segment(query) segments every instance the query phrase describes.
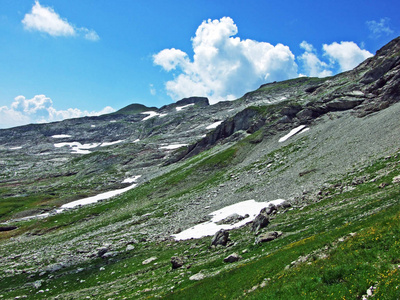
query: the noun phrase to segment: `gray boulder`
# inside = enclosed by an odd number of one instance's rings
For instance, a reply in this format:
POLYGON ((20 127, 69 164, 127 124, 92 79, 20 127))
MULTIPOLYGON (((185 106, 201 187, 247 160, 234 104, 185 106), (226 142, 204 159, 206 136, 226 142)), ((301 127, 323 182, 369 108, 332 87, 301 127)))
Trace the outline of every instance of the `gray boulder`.
POLYGON ((231 263, 239 261, 242 257, 237 254, 238 253, 235 253, 231 254, 225 258, 224 257, 224 262, 231 263))
POLYGON ((219 245, 226 246, 228 241, 229 241, 229 232, 223 229, 221 229, 215 234, 211 242, 211 246, 217 246, 219 245))
POLYGON ((263 228, 267 227, 270 222, 269 219, 268 215, 267 215, 264 213, 260 213, 254 220, 252 226, 252 231, 255 232, 256 232, 263 228))
POLYGON ((181 257, 173 256, 171 259, 172 269, 176 269, 182 267, 184 263, 184 261, 181 257))
POLYGON ((260 243, 267 242, 274 240, 282 235, 282 232, 278 231, 272 231, 274 232, 269 232, 259 235, 256 240, 256 243, 260 243))

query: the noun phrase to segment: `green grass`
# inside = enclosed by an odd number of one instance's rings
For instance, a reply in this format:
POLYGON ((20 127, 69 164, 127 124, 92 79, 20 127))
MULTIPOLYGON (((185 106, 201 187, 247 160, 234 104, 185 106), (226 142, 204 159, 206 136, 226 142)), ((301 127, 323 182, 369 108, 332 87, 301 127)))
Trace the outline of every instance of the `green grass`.
MULTIPOLYGON (((210 237, 189 241, 139 242, 132 251, 126 252, 124 248, 117 248, 118 255, 106 259, 96 258, 43 275, 24 273, 13 276, 2 276, 0 283, 0 295, 7 299, 25 294, 34 299, 50 298, 62 293, 64 298, 81 299, 89 295, 97 299, 122 298, 160 297, 178 299, 232 299, 246 297, 258 299, 354 299, 364 294, 371 285, 376 286, 376 294, 381 299, 394 299, 398 298, 400 253, 398 239, 400 231, 400 186, 391 183, 392 179, 400 173, 398 154, 389 158, 382 158, 357 173, 350 173, 323 190, 323 194, 317 202, 311 201, 301 210, 295 209, 279 214, 272 220, 273 230, 284 231, 283 236, 269 243, 254 244, 255 237, 246 226, 231 232, 231 238, 235 243, 229 248, 209 249, 210 237), (170 258, 176 255, 186 257, 185 269, 171 270, 170 258), (243 260, 234 264, 225 264, 222 259, 232 252, 236 252, 243 256, 243 260), (354 178, 364 176, 369 179, 352 190, 341 192, 341 187, 351 185, 354 178), (190 276, 200 272, 205 273, 208 277, 198 282, 189 280, 190 276), (308 261, 287 267, 301 256, 308 256, 308 261), (141 263, 151 256, 157 257, 156 261, 146 266, 141 263), (40 289, 33 288, 32 283, 43 279, 40 289), (389 184, 384 188, 378 187, 383 181, 389 184)), ((73 240, 120 222, 134 220, 135 224, 143 224, 146 220, 142 214, 153 213, 148 218, 155 222, 182 196, 186 199, 228 180, 231 170, 255 147, 250 137, 232 146, 210 150, 178 164, 176 168, 159 177, 155 178, 116 198, 44 219, 25 222, 15 234, 42 235, 28 244, 32 249, 73 240)), ((298 152, 306 141, 299 138, 295 143, 289 144, 261 158, 250 168, 261 168, 271 160, 298 152)), ((42 263, 21 266, 27 270, 36 270, 42 263)), ((116 230, 130 232, 130 224, 121 226, 116 230)), ((139 241, 144 235, 138 232, 131 235, 139 241)), ((8 239, 11 233, 0 233, 0 239, 8 239)), ((45 264, 57 261, 49 256, 45 264)), ((2 247, 4 252, 16 250, 2 247)), ((250 186, 236 192, 245 192, 250 186)), ((234 172, 246 172, 245 168, 234 172)))

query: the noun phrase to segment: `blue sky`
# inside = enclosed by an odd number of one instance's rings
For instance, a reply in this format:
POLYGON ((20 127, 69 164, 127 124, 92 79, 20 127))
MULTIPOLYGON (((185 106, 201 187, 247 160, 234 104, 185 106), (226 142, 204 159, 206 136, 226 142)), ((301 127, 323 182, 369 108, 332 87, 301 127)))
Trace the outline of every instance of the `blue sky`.
POLYGON ((212 103, 223 100, 236 98, 266 82, 304 76, 328 76, 352 68, 388 42, 400 34, 400 2, 360 0, 344 1, 243 1, 235 0, 191 1, 117 0, 113 1, 93 0, 39 0, 0 0, 0 128, 110 112, 132 103, 138 103, 158 107, 191 95, 209 97, 212 103))

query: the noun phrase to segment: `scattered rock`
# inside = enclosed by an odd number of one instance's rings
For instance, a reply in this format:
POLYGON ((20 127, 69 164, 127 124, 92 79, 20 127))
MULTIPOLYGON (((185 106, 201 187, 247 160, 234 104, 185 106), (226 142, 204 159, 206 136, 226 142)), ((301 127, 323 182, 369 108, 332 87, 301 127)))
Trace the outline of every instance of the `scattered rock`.
POLYGON ((389 183, 383 182, 377 187, 382 188, 383 188, 389 185, 387 184, 389 183))
POLYGON ((144 265, 148 264, 156 260, 158 258, 156 257, 151 257, 147 259, 142 262, 143 266, 144 265))
POLYGON ((108 246, 104 246, 104 247, 99 248, 97 254, 98 257, 102 257, 109 251, 109 247, 108 246))
POLYGON ((200 280, 204 279, 206 276, 202 273, 200 272, 196 274, 191 276, 190 278, 189 276, 189 280, 197 281, 200 280))
POLYGON ((217 225, 230 224, 234 224, 250 216, 247 214, 244 216, 239 215, 236 213, 233 214, 229 216, 224 219, 217 222, 216 223, 217 225))
POLYGON ((239 261, 242 257, 237 254, 238 253, 235 253, 231 254, 225 258, 224 257, 224 262, 231 263, 239 261))
POLYGON ((261 210, 261 211, 259 215, 254 219, 252 226, 252 231, 255 232, 259 231, 261 229, 267 227, 270 222, 268 217, 265 213, 261 213, 264 210, 261 210))
POLYGON ((0 226, 0 232, 5 231, 10 231, 14 230, 18 228, 17 226, 0 226))
POLYGON ((282 232, 278 231, 272 231, 274 232, 270 232, 264 233, 258 236, 256 240, 256 243, 268 242, 273 240, 281 236, 282 234, 282 232))
POLYGON ((263 208, 260 212, 260 214, 267 215, 271 215, 276 213, 278 209, 274 204, 271 204, 267 207, 263 208))
POLYGON ((41 287, 42 285, 42 280, 36 280, 38 281, 33 282, 33 287, 37 289, 41 287))
POLYGON ((392 179, 392 183, 400 183, 400 175, 398 176, 397 176, 392 179))
POLYGON ((215 234, 211 242, 211 246, 217 246, 219 245, 226 246, 228 241, 229 241, 229 231, 227 231, 223 229, 221 229, 215 234))
POLYGON ((171 259, 172 269, 176 269, 182 267, 184 263, 184 261, 181 257, 173 256, 171 259))
POLYGON ((100 257, 105 258, 113 257, 118 255, 118 251, 109 251, 111 252, 107 252, 100 257))
POLYGON ((135 248, 132 244, 128 244, 130 245, 127 245, 126 250, 127 252, 130 251, 134 250, 135 248))
POLYGON ((277 205, 276 206, 278 209, 283 208, 285 208, 283 209, 289 208, 293 206, 286 200, 283 201, 277 205))

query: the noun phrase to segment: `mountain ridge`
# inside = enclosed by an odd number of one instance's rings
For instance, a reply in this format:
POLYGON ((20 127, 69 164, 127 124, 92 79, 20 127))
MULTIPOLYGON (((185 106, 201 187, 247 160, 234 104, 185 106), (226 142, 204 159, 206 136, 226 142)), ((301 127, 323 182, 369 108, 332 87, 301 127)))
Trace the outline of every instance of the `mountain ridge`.
MULTIPOLYGON (((333 299, 355 295, 360 299, 372 285, 374 294, 379 295, 378 287, 394 298, 397 290, 379 274, 394 271, 398 253, 395 241, 388 239, 398 234, 398 203, 400 175, 397 167, 400 154, 398 116, 400 112, 400 36, 353 70, 326 78, 301 78, 266 84, 236 100, 209 105, 207 98, 199 97, 186 98, 158 109, 135 104, 109 115, 68 120, 51 124, 29 125, 0 131, 0 219, 5 230, 0 232, 0 254, 3 259, 1 292, 7 299, 28 294, 34 298, 80 298, 88 296, 118 299, 156 297, 219 299, 224 296, 284 299, 289 295, 294 299, 305 299, 304 293, 314 293, 314 299, 326 295, 333 299), (223 246, 210 247, 211 236, 175 242, 174 235, 194 226, 211 222, 210 213, 251 199, 266 203, 279 199, 286 199, 285 207, 261 211, 259 219, 268 219, 268 226, 252 232, 254 220, 239 228, 227 231, 229 238, 223 246), (57 212, 63 204, 132 186, 129 191, 99 203, 57 212), (385 243, 377 241, 367 244, 382 260, 368 252, 365 256, 350 256, 366 247, 362 238, 373 238, 373 226, 385 243), (348 256, 347 264, 359 270, 351 275, 341 263, 330 265, 328 257, 334 259, 348 256), (292 277, 303 283, 301 289, 288 279, 292 277), (318 282, 305 274, 310 269, 318 282), (21 219, 36 214, 44 218, 21 219), (295 277, 298 271, 303 277, 295 277)), ((250 217, 237 212, 225 221, 231 224, 250 217)))

